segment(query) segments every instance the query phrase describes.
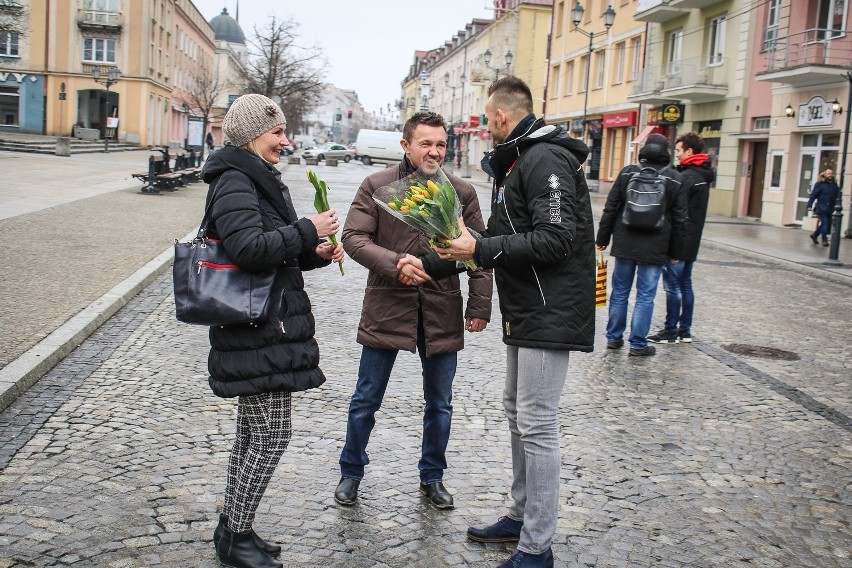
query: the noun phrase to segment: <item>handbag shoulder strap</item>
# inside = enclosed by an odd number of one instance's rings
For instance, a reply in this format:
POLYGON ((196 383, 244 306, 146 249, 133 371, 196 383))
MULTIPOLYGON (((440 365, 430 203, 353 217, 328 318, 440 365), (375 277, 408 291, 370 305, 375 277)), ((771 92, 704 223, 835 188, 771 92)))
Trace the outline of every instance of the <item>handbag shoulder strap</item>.
MULTIPOLYGON (((212 192, 209 201, 205 207, 205 211, 200 224, 196 239, 203 239, 209 223, 212 210, 212 206, 219 188, 219 183, 222 177, 223 173, 211 182, 212 192)), ((257 191, 253 182, 249 179, 252 190, 257 196, 257 191)))

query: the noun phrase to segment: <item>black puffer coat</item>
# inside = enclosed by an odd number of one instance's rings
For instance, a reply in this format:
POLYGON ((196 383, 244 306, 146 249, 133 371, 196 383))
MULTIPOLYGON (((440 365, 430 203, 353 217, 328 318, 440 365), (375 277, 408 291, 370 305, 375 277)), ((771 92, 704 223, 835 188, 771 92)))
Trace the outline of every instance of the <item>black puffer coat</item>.
POLYGON ((494 268, 503 322, 503 341, 509 345, 535 348, 592 351, 594 339, 595 260, 593 219, 589 191, 580 167, 590 151, 586 145, 567 136, 560 127, 548 125, 530 115, 515 128, 506 141, 496 146, 489 163, 496 175, 490 217, 484 237, 477 245, 476 261, 485 268, 494 268))
POLYGON ((686 220, 686 196, 681 187, 680 174, 669 166, 670 157, 666 146, 649 142, 639 152, 640 165, 633 164, 624 167, 610 190, 601 218, 595 244, 606 248, 612 239, 611 255, 617 258, 629 259, 641 264, 665 265, 671 259, 681 259, 686 220), (622 214, 626 201, 626 191, 631 175, 646 166, 654 166, 666 180, 666 201, 665 222, 663 228, 658 231, 646 231, 629 228, 622 223, 622 214))
POLYGON ((208 236, 221 239, 231 259, 244 270, 257 271, 278 267, 272 299, 277 303, 275 316, 269 321, 256 325, 216 326, 209 329, 211 348, 208 361, 209 383, 216 396, 231 397, 281 391, 298 391, 319 386, 326 380, 319 366, 319 349, 314 337, 315 325, 310 302, 304 288, 302 271, 330 264, 314 253, 319 241, 314 225, 308 218, 298 219, 288 189, 282 182, 276 169, 248 151, 232 146, 227 146, 210 155, 201 175, 210 186, 208 201, 216 187, 208 236))

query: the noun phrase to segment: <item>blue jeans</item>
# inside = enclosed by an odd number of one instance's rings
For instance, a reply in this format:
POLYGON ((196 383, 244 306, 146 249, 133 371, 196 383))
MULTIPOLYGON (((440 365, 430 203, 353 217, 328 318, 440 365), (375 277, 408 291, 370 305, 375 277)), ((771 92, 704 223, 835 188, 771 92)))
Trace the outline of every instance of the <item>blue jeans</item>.
POLYGON ((653 314, 654 300, 663 265, 641 264, 631 260, 616 257, 611 281, 612 291, 610 297, 609 316, 606 333, 607 342, 621 340, 626 328, 628 300, 635 274, 636 278, 636 296, 629 339, 630 348, 641 349, 647 346, 647 338, 653 314))
POLYGON ((820 222, 819 226, 813 234, 814 237, 819 236, 823 242, 827 242, 828 239, 827 236, 831 226, 830 225, 832 216, 832 212, 823 213, 819 212, 818 215, 820 222))
MULTIPOLYGON (((418 334, 417 349, 421 359, 425 405, 424 412, 421 457, 418 465, 421 483, 431 483, 442 481, 443 473, 447 466, 445 455, 451 429, 452 413, 452 388, 457 362, 457 352, 433 355, 429 357, 424 356, 425 348, 422 328, 418 334)), ((342 477, 361 480, 369 460, 366 450, 371 432, 375 424, 375 413, 380 409, 398 351, 365 347, 362 350, 357 384, 349 406, 346 440, 339 460, 342 477)))
POLYGON ((694 308, 694 295, 691 277, 694 261, 679 261, 674 264, 669 263, 663 267, 663 281, 666 298, 667 311, 665 321, 665 331, 675 334, 678 330, 685 334, 690 334, 694 308))

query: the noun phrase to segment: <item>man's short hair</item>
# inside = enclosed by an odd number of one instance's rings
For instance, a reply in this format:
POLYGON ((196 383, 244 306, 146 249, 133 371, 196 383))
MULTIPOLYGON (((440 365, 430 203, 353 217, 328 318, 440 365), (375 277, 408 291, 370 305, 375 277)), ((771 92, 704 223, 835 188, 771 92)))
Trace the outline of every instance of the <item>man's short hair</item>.
POLYGON ((487 92, 494 102, 497 108, 501 108, 508 113, 519 117, 523 117, 533 112, 533 104, 531 91, 524 81, 514 76, 506 76, 492 83, 489 87, 487 92))
POLYGON ((703 153, 704 147, 704 142, 702 137, 696 132, 692 131, 684 134, 676 139, 676 143, 681 143, 683 150, 691 149, 694 154, 703 153))
POLYGON ((403 128, 403 137, 407 142, 411 142, 411 138, 416 127, 421 124, 434 127, 442 127, 446 132, 447 128, 446 123, 442 115, 428 111, 422 111, 414 114, 407 120, 403 128))

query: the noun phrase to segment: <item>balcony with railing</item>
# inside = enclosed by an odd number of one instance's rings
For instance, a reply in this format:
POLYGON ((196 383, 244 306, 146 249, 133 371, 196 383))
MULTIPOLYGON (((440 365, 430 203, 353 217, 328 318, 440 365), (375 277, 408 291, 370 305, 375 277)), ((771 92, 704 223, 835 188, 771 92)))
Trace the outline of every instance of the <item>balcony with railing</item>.
POLYGON ((852 36, 841 30, 819 29, 810 29, 783 37, 764 37, 763 46, 766 53, 765 69, 756 74, 756 80, 776 82, 798 87, 821 84, 837 79, 845 71, 849 69, 852 62, 852 36))
POLYGON ((726 73, 727 59, 717 56, 709 58, 699 57, 673 62, 664 67, 649 68, 641 72, 634 82, 631 93, 627 99, 639 103, 656 104, 676 100, 688 100, 694 103, 703 103, 723 100, 728 93, 728 79, 726 73))
POLYGON ((123 20, 121 12, 112 12, 92 10, 80 9, 77 13, 77 25, 82 30, 97 31, 120 32, 123 25, 123 20))

